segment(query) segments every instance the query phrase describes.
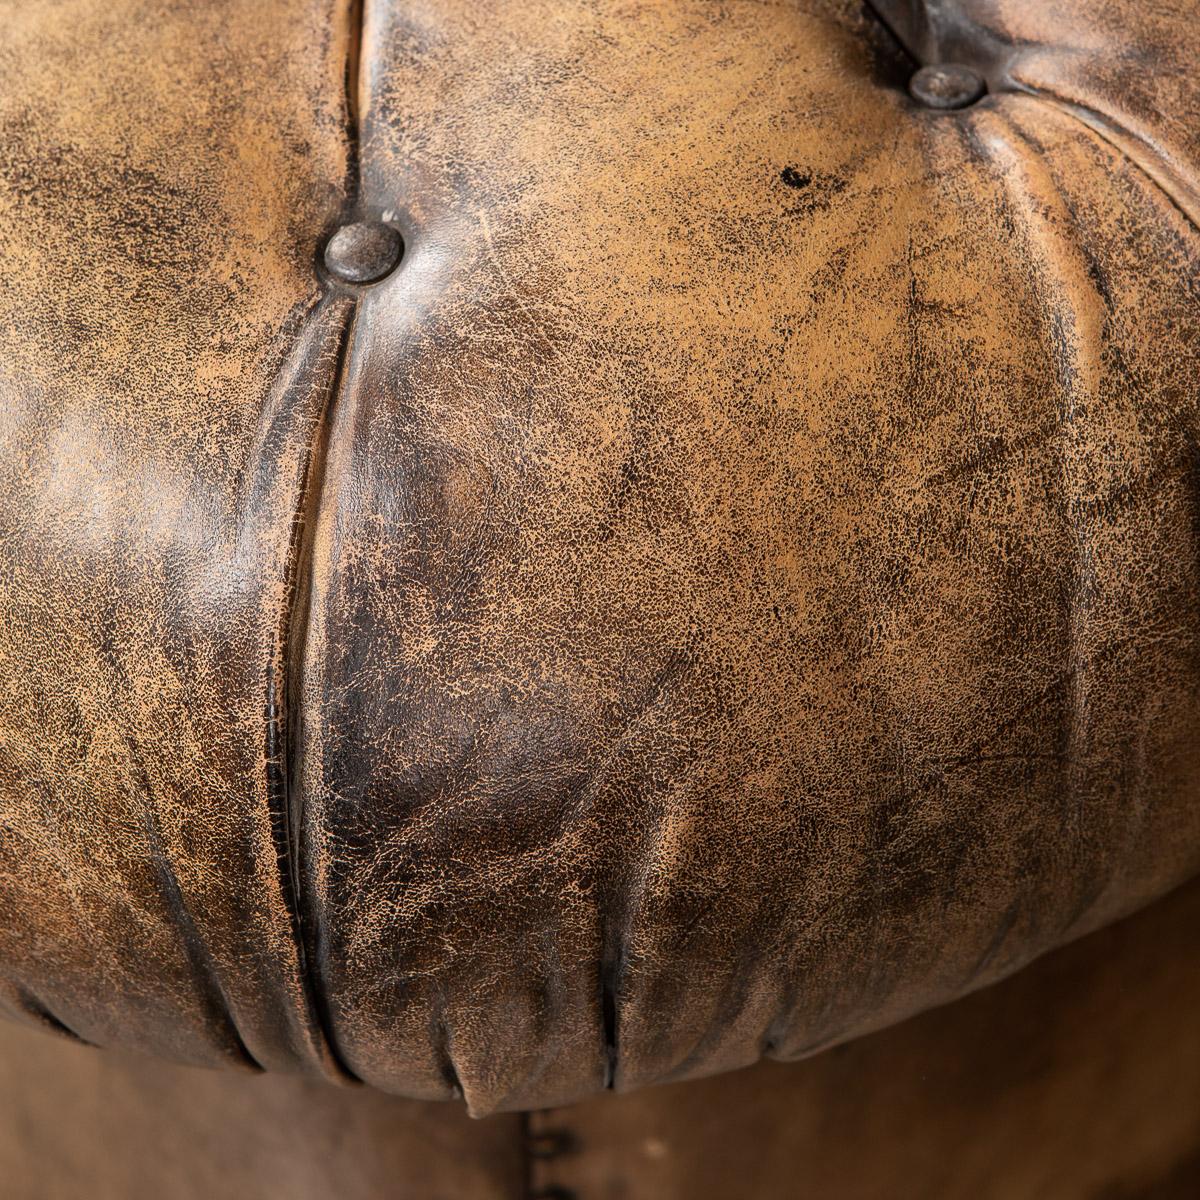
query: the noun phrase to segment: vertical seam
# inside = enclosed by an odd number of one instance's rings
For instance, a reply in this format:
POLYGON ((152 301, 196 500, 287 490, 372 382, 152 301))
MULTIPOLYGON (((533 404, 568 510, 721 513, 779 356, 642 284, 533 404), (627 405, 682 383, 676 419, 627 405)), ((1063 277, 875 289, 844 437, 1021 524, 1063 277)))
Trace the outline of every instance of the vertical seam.
POLYGON ((268 761, 270 795, 275 796, 281 829, 280 872, 283 893, 292 918, 300 980, 307 1005, 336 1068, 347 1078, 358 1079, 338 1054, 327 1003, 310 968, 311 957, 305 928, 300 871, 300 847, 303 809, 299 785, 300 717, 313 571, 313 539, 323 490, 331 416, 344 389, 356 321, 357 308, 351 308, 342 329, 328 393, 316 421, 314 438, 308 452, 300 495, 292 525, 287 588, 287 604, 281 636, 281 667, 269 706, 272 718, 269 724, 268 761))
MULTIPOLYGON (((273 815, 277 815, 281 888, 291 917, 304 1001, 333 1065, 346 1079, 361 1082, 338 1051, 329 1003, 311 967, 316 956, 305 921, 301 867, 303 801, 301 784, 302 701, 314 571, 314 539, 325 488, 329 441, 333 416, 345 391, 354 344, 359 302, 353 297, 341 331, 335 363, 307 454, 289 541, 285 591, 285 605, 280 636, 280 668, 268 681, 267 731, 268 796, 274 798, 273 815)), ((345 189, 349 207, 357 204, 360 187, 360 76, 365 0, 349 0, 344 102, 346 114, 347 166, 345 189)), ((327 296, 321 306, 338 300, 327 296)))

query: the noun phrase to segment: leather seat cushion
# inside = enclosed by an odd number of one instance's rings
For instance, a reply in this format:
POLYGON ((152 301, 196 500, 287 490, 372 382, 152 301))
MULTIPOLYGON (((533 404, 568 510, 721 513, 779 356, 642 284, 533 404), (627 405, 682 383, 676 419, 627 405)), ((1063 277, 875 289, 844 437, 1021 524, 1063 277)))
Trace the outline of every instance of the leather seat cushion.
POLYGON ((851 0, 756 4, 611 0, 278 0, 169 5, 148 0, 35 0, 5 9, 0 95, 0 987, 12 1015, 188 1062, 311 1071, 421 1098, 465 1096, 474 1113, 566 1103, 584 1095, 809 1054, 1001 978, 1050 948, 1145 904, 1200 869, 1200 661, 1198 515, 1200 32, 1191 2, 881 4, 887 23, 851 0), (393 223, 408 243, 401 267, 372 288, 340 288, 317 265, 325 239, 354 216, 393 223), (968 59, 991 89, 974 107, 937 113, 910 99, 901 36, 923 60, 968 59))

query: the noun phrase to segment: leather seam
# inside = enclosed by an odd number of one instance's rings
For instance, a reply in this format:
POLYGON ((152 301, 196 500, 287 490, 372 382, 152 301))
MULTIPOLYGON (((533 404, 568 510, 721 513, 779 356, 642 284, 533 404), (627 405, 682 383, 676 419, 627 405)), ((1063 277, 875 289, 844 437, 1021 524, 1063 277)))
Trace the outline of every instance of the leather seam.
MULTIPOLYGON (((280 637, 281 681, 272 690, 283 697, 281 704, 272 704, 276 719, 268 724, 277 742, 268 746, 268 763, 274 763, 277 776, 275 785, 281 822, 280 877, 292 918, 300 982, 307 1008, 334 1068, 348 1081, 362 1082, 338 1051, 328 998, 312 965, 319 960, 320 922, 305 910, 303 880, 302 698, 314 571, 314 536, 321 514, 332 421, 344 391, 355 338, 359 301, 352 300, 339 338, 337 356, 323 403, 316 417, 313 437, 306 454, 288 552, 286 603, 280 637)), ((344 102, 346 111, 347 169, 345 188, 350 206, 357 202, 360 175, 358 94, 365 0, 349 0, 344 102)), ((335 294, 326 294, 315 311, 346 301, 335 294)))
POLYGON ((340 334, 336 361, 326 398, 316 419, 314 439, 308 451, 293 528, 289 559, 287 595, 289 599, 281 635, 282 657, 282 712, 276 726, 279 744, 271 758, 278 763, 282 844, 280 851, 280 873, 285 896, 293 918, 300 979, 310 1012, 319 1029, 323 1043, 338 1070, 349 1079, 358 1079, 338 1054, 328 1007, 311 966, 313 959, 310 938, 311 917, 306 919, 301 870, 303 811, 300 763, 302 733, 301 706, 313 570, 313 539, 320 512, 331 417, 344 387, 346 368, 352 348, 357 309, 352 306, 340 334))

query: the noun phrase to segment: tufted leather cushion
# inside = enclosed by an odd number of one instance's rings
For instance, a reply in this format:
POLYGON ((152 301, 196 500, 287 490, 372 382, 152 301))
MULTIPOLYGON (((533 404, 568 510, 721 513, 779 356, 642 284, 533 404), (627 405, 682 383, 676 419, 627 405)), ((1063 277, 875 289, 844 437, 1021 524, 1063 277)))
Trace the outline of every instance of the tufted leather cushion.
POLYGON ((1200 23, 1192 0, 1007 0, 745 3, 602 0, 212 0, 14 0, 3 4, 0 73, 0 1000, 12 1015, 184 1061, 309 1071, 417 1097, 464 1095, 474 1112, 531 1107, 818 1050, 1000 978, 1044 951, 1143 904, 1200 870, 1200 339, 1200 23), (401 267, 373 286, 343 286, 320 265, 325 240, 354 218, 391 223, 408 243, 401 267), (915 59, 967 62, 990 87, 978 105, 936 112, 908 96, 915 59))

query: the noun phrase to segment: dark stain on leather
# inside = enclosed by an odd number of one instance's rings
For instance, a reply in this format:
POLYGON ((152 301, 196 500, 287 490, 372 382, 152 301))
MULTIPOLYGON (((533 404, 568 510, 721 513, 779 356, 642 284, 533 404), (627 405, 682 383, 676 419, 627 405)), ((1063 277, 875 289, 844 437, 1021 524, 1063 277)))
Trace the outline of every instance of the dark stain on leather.
POLYGON ((819 209, 825 209, 835 202, 837 197, 846 187, 846 181, 817 172, 799 170, 793 167, 785 167, 780 173, 781 180, 789 188, 801 193, 800 200, 789 209, 794 215, 806 217, 819 209))

